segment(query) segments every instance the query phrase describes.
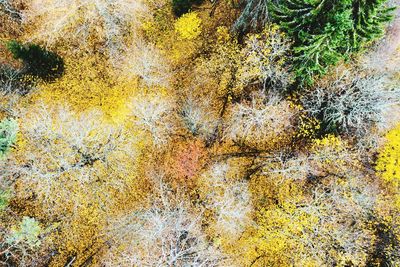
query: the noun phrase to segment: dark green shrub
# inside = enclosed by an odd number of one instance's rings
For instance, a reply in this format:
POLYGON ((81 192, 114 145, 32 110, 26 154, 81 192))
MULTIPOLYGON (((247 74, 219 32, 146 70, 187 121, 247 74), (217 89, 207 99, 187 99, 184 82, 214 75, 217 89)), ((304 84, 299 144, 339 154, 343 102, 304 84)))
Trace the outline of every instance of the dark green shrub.
POLYGON ((172 0, 172 6, 174 14, 179 17, 186 13, 188 13, 191 9, 193 4, 194 5, 199 5, 204 1, 202 0, 172 0))
POLYGON ((14 40, 7 43, 7 48, 13 55, 14 59, 19 59, 23 61, 25 67, 24 72, 31 75, 39 77, 46 80, 53 79, 59 77, 63 74, 64 70, 64 63, 62 58, 55 53, 44 49, 37 45, 33 44, 28 44, 24 45, 14 40))
POLYGON ((186 13, 191 9, 192 1, 193 0, 172 0, 172 5, 174 14, 179 17, 180 16, 186 13))

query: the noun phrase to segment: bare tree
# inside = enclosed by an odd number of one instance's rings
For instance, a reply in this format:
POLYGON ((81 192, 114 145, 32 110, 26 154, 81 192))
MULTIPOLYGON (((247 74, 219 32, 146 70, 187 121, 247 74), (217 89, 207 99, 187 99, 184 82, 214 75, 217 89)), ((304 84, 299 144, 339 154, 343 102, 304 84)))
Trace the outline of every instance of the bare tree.
POLYGON ((108 232, 110 239, 111 247, 105 256, 103 262, 105 266, 176 266, 217 266, 222 258, 220 253, 213 247, 202 232, 200 224, 201 213, 196 215, 189 212, 187 205, 179 199, 171 199, 171 196, 167 194, 168 188, 161 182, 158 189, 161 194, 153 196, 155 200, 151 206, 147 209, 137 211, 110 222, 111 227, 108 232))
POLYGON ((121 67, 124 74, 130 77, 138 77, 144 82, 146 86, 160 86, 167 87, 169 83, 169 79, 171 75, 169 70, 168 65, 167 59, 163 57, 158 49, 152 44, 148 44, 140 38, 136 38, 134 44, 130 46, 127 50, 127 52, 124 56, 123 62, 121 67))
POLYGON ((243 181, 233 181, 228 178, 229 165, 225 163, 217 163, 210 168, 210 170, 203 175, 204 181, 203 181, 207 186, 206 207, 214 212, 215 216, 215 224, 212 229, 218 234, 221 234, 229 238, 236 238, 243 232, 245 228, 251 221, 251 214, 252 210, 251 203, 250 194, 247 182, 243 181))
POLYGON ((306 247, 307 255, 301 255, 305 258, 313 257, 318 262, 323 265, 335 265, 352 264, 358 266, 364 265, 369 254, 372 248, 371 243, 374 239, 373 232, 368 225, 375 201, 376 189, 371 183, 368 184, 365 177, 349 177, 344 179, 340 179, 333 177, 329 177, 322 183, 312 190, 312 199, 308 202, 301 205, 302 206, 298 208, 316 219, 316 224, 311 231, 305 230, 301 236, 301 243, 306 247))
POLYGON ((171 99, 160 94, 156 95, 140 95, 132 99, 129 106, 131 110, 131 113, 134 118, 134 122, 139 129, 146 133, 150 134, 155 145, 160 146, 166 143, 175 131, 175 126, 173 122, 175 111, 175 106, 172 99, 171 99))
POLYGON ((302 151, 297 152, 291 151, 288 153, 283 151, 270 155, 264 159, 260 159, 261 163, 260 171, 263 175, 280 179, 298 180, 299 181, 319 182, 329 176, 344 177, 348 175, 359 175, 361 172, 359 165, 360 156, 357 150, 352 149, 346 142, 338 138, 331 136, 319 140, 315 140, 314 144, 307 147, 302 151))
POLYGON ((366 134, 373 125, 384 126, 389 122, 384 120, 384 114, 395 106, 400 103, 400 89, 391 87, 387 76, 365 75, 361 73, 356 73, 352 74, 348 71, 338 71, 336 74, 334 80, 327 83, 319 83, 309 92, 303 96, 301 100, 305 108, 309 113, 322 121, 326 130, 336 130, 351 134, 352 133, 360 137, 366 134))
POLYGON ((238 103, 233 106, 226 124, 225 137, 241 143, 254 144, 265 144, 274 140, 274 138, 281 137, 288 135, 293 131, 296 117, 296 110, 292 108, 287 101, 282 101, 278 96, 265 97, 261 95, 255 95, 250 103, 238 103))
POLYGON ((119 54, 125 47, 124 36, 129 33, 140 25, 141 21, 148 15, 148 11, 143 1, 133 0, 43 0, 29 0, 29 9, 23 13, 24 20, 26 24, 35 23, 37 27, 34 38, 41 40, 50 45, 61 39, 70 42, 74 42, 79 45, 96 42, 103 42, 111 58, 115 59, 119 59, 119 54))
POLYGON ((22 123, 20 127, 21 136, 18 150, 8 154, 6 160, 0 161, 0 176, 12 184, 18 182, 23 185, 18 192, 22 197, 24 194, 31 195, 32 189, 42 202, 62 205, 67 201, 78 201, 73 196, 78 191, 72 188, 76 186, 83 190, 94 190, 95 186, 121 189, 126 184, 124 180, 130 172, 135 158, 133 146, 131 144, 134 137, 127 137, 121 129, 116 129, 112 126, 101 122, 101 114, 95 111, 78 115, 66 108, 54 108, 44 105, 40 105, 36 107, 21 111, 22 123), (54 202, 54 199, 64 199, 63 201, 54 202), (108 179, 114 175, 121 178, 108 179))
POLYGON ((185 126, 192 134, 196 136, 198 135, 202 137, 207 140, 210 140, 216 132, 219 122, 218 116, 213 112, 210 104, 205 100, 200 101, 192 98, 188 98, 184 103, 182 109, 180 113, 183 120, 185 126))

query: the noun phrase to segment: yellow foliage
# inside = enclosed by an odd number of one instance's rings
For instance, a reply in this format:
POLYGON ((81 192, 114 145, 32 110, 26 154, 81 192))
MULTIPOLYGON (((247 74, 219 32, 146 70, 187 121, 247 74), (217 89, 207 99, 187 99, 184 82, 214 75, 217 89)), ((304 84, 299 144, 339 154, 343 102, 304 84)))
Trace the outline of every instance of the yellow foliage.
POLYGON ((190 40, 197 38, 200 35, 201 31, 201 20, 197 15, 195 12, 190 12, 185 14, 178 19, 175 23, 175 31, 179 34, 180 38, 190 40))
POLYGON ((316 139, 314 140, 314 144, 312 149, 316 151, 322 149, 327 148, 331 149, 335 151, 341 151, 345 149, 345 145, 340 138, 339 138, 331 134, 326 136, 321 139, 316 139))
POLYGON ((397 127, 387 133, 386 138, 386 143, 380 151, 376 165, 376 169, 383 181, 393 190, 400 193, 400 124, 397 127))
POLYGON ((65 74, 53 83, 43 83, 38 87, 41 89, 34 93, 30 100, 34 102, 38 101, 50 104, 56 103, 61 104, 66 103, 70 105, 74 110, 79 112, 96 108, 101 109, 109 120, 117 123, 123 121, 129 113, 129 111, 126 105, 127 101, 137 90, 137 85, 135 81, 130 80, 122 81, 118 81, 115 76, 110 70, 107 62, 97 56, 86 56, 79 59, 75 58, 67 58, 65 61, 65 74))
MULTIPOLYGON (((393 234, 395 238, 400 239, 400 227, 399 229, 400 221, 400 124, 386 134, 386 142, 381 149, 376 164, 376 170, 382 181, 385 190, 379 195, 379 200, 376 211, 382 218, 387 231, 393 234)), ((390 246, 385 249, 385 253, 395 255, 397 254, 397 247, 390 246)), ((394 259, 392 265, 396 266, 400 263, 398 260, 394 259)))
POLYGON ((312 231, 313 227, 318 223, 318 218, 302 209, 297 208, 297 204, 305 200, 300 186, 288 180, 271 179, 263 176, 258 176, 251 184, 252 195, 254 199, 255 208, 258 210, 255 215, 255 220, 258 226, 250 226, 243 235, 241 239, 232 247, 227 250, 238 255, 239 266, 291 266, 295 260, 297 266, 318 266, 312 258, 308 258, 303 255, 305 249, 301 239, 306 238, 305 234, 312 231))

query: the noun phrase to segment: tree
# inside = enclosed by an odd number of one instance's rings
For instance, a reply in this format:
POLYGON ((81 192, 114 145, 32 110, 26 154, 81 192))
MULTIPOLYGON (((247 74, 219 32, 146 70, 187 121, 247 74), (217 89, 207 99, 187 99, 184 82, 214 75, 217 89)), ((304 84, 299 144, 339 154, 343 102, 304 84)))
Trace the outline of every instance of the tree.
POLYGON ((180 16, 186 13, 190 10, 192 3, 192 1, 190 0, 173 0, 172 3, 173 10, 175 15, 179 17, 180 16))
POLYGON ((0 12, 11 16, 12 18, 17 19, 21 19, 21 14, 19 10, 17 10, 15 6, 16 6, 14 2, 13 4, 12 1, 8 0, 0 0, 0 12))
POLYGON ((28 74, 33 75, 45 79, 53 79, 59 77, 63 74, 64 70, 64 63, 62 58, 55 53, 46 50, 37 45, 33 44, 29 44, 23 45, 17 41, 14 40, 7 43, 7 48, 13 55, 15 59, 21 59, 25 66, 24 72, 28 74))
POLYGON ((270 0, 251 0, 247 1, 239 1, 240 4, 245 6, 244 7, 240 15, 235 22, 233 26, 233 30, 241 34, 245 33, 251 29, 258 29, 263 27, 268 22, 269 16, 269 10, 268 5, 269 7, 270 0))
POLYGON ((202 0, 172 0, 172 8, 175 15, 179 17, 189 12, 193 4, 201 4, 202 2, 202 0))
POLYGON ((176 130, 174 123, 174 117, 175 108, 174 104, 170 98, 166 97, 159 93, 156 95, 139 95, 131 100, 130 106, 131 114, 134 119, 134 123, 136 127, 145 133, 148 133, 153 141, 154 145, 159 146, 165 145, 169 141, 176 130))
POLYGON ((400 126, 397 126, 386 134, 386 144, 382 147, 376 163, 376 169, 378 173, 385 183, 387 183, 395 192, 400 190, 400 170, 398 162, 400 159, 400 126))
POLYGON ((386 133, 385 138, 385 142, 379 150, 375 168, 382 185, 382 190, 379 196, 379 204, 376 208, 376 215, 378 219, 377 226, 377 230, 379 237, 377 245, 376 253, 372 259, 374 261, 389 264, 395 266, 400 263, 400 241, 400 170, 399 166, 400 154, 400 125, 398 125, 386 133))
POLYGON ((72 191, 69 185, 76 183, 81 185, 98 183, 100 187, 106 184, 111 188, 119 188, 124 186, 124 179, 129 179, 129 171, 134 161, 132 142, 123 134, 121 130, 100 122, 101 113, 94 111, 78 116, 66 108, 56 108, 43 105, 39 105, 31 109, 21 112, 25 123, 20 127, 21 137, 21 143, 16 151, 5 160, 0 162, 1 168, 1 176, 12 183, 19 182, 23 184, 19 192, 20 196, 30 195, 33 188, 38 199, 43 205, 47 203, 55 209, 57 205, 63 209, 68 207, 67 202, 72 201, 73 206, 79 206, 78 196, 82 192, 72 191), (117 173, 126 175, 120 180, 108 179, 108 176, 117 173), (72 192, 77 193, 76 198, 72 192), (13 177, 19 177, 16 181, 13 177), (62 202, 58 200, 65 198, 62 202))
POLYGON ((99 46, 107 51, 109 57, 117 62, 120 58, 121 50, 125 50, 125 35, 133 33, 148 14, 148 10, 143 1, 131 0, 118 0, 114 1, 100 0, 76 0, 72 1, 58 0, 31 0, 28 10, 24 11, 25 23, 34 24, 32 36, 39 40, 43 41, 49 45, 55 45, 57 41, 62 40, 67 43, 71 43, 90 51, 96 50, 99 46))
POLYGON ((245 84, 260 83, 262 86, 262 91, 265 92, 269 89, 273 89, 282 91, 287 89, 287 87, 291 82, 292 78, 289 72, 289 67, 288 62, 290 43, 286 38, 285 34, 280 31, 277 25, 273 25, 267 24, 260 34, 249 34, 245 41, 245 45, 242 50, 243 60, 239 73, 239 79, 245 84))
POLYGON ((5 40, 18 37, 22 32, 20 25, 22 18, 21 9, 24 5, 24 0, 0 0, 0 38, 5 38, 5 40))
POLYGON ((390 21, 392 17, 390 14, 393 9, 385 7, 385 0, 374 1, 354 0, 339 0, 329 1, 323 0, 311 1, 296 0, 292 1, 280 1, 279 3, 271 5, 273 17, 278 23, 294 40, 294 68, 298 79, 302 82, 311 83, 315 75, 325 75, 330 65, 334 65, 343 59, 347 58, 353 53, 358 51, 370 43, 383 35, 386 22, 390 21))
POLYGON ((105 266, 113 266, 118 265, 125 266, 129 265, 140 266, 177 266, 181 267, 186 266, 218 266, 222 259, 221 253, 210 243, 202 232, 200 224, 201 214, 192 214, 184 201, 172 197, 166 184, 160 181, 156 186, 157 190, 155 195, 152 196, 153 202, 149 208, 136 211, 111 221, 112 228, 108 230, 107 234, 110 239, 111 247, 102 261, 105 266))
POLYGON ((183 122, 184 127, 188 129, 195 137, 198 136, 202 137, 206 142, 211 142, 215 136, 219 122, 218 116, 212 110, 212 105, 203 100, 199 101, 198 99, 188 98, 184 103, 180 112, 183 122))
POLYGON ((384 127, 391 123, 385 120, 384 114, 394 106, 399 104, 400 91, 396 88, 391 88, 388 78, 384 75, 364 74, 359 72, 351 73, 346 70, 340 70, 332 74, 333 79, 327 82, 320 82, 316 83, 315 88, 303 96, 301 100, 306 111, 317 118, 322 122, 322 127, 325 132, 342 132, 350 134, 354 134, 359 137, 365 135, 374 125, 384 127))
POLYGON ((147 43, 139 37, 135 41, 127 50, 121 65, 122 72, 128 78, 137 77, 144 82, 145 86, 153 86, 168 87, 171 75, 168 61, 166 57, 162 55, 160 49, 150 43, 147 43))
POLYGON ((0 244, 0 262, 7 266, 10 264, 17 264, 21 266, 25 266, 29 265, 34 266, 38 265, 32 260, 34 259, 33 254, 37 251, 41 244, 42 235, 44 231, 37 221, 33 218, 28 217, 24 216, 18 226, 12 227, 10 231, 6 234, 4 242, 0 244))
POLYGON ((13 119, 5 119, 1 121, 0 122, 0 160, 7 153, 12 145, 16 142, 18 129, 18 123, 13 119))
POLYGON ((232 240, 239 238, 240 234, 242 234, 247 226, 251 223, 251 214, 252 210, 251 199, 247 181, 236 181, 230 177, 229 168, 231 167, 226 163, 216 163, 206 172, 201 176, 201 183, 203 184, 202 191, 204 190, 205 200, 205 207, 212 212, 211 227, 214 234, 223 239, 232 240))
POLYGON ((201 20, 195 12, 192 12, 185 14, 178 19, 175 23, 175 30, 179 35, 180 38, 185 39, 191 40, 196 38, 200 35, 201 31, 201 20))
POLYGON ((107 214, 111 212, 121 212, 129 208, 139 199, 142 191, 138 190, 135 186, 145 186, 145 182, 139 182, 136 175, 137 151, 138 147, 132 132, 128 134, 122 129, 105 122, 102 113, 97 110, 79 113, 75 113, 66 107, 57 107, 38 104, 19 111, 19 116, 23 122, 20 127, 20 138, 14 153, 10 153, 6 160, 0 161, 0 174, 1 180, 13 194, 11 210, 16 208, 14 203, 26 203, 29 214, 34 214, 45 222, 57 222, 57 230, 51 236, 52 248, 60 252, 50 258, 54 265, 67 264, 69 257, 75 257, 74 261, 79 264, 85 262, 92 252, 104 243, 103 239, 99 237, 101 230, 107 222, 107 214))
POLYGON ((296 266, 326 266, 351 264, 361 266, 365 265, 369 254, 372 250, 371 244, 374 240, 374 233, 370 226, 370 215, 374 206, 377 190, 366 177, 349 175, 341 178, 334 175, 327 175, 320 183, 310 187, 306 183, 299 181, 282 180, 277 176, 271 176, 267 173, 252 179, 250 188, 255 206, 255 226, 250 225, 239 241, 237 253, 243 253, 239 259, 239 265, 268 266, 284 266, 292 264, 296 266))
POLYGON ((296 109, 291 107, 287 101, 283 101, 277 96, 265 96, 261 94, 255 94, 250 102, 238 103, 232 106, 229 117, 226 122, 226 126, 224 135, 226 139, 230 139, 239 144, 261 148, 273 147, 277 144, 288 141, 294 133, 296 120, 296 109))
POLYGON ((0 92, 4 94, 9 96, 14 95, 25 95, 33 89, 33 83, 28 79, 24 79, 23 72, 24 74, 24 70, 18 69, 11 66, 0 64, 0 92))

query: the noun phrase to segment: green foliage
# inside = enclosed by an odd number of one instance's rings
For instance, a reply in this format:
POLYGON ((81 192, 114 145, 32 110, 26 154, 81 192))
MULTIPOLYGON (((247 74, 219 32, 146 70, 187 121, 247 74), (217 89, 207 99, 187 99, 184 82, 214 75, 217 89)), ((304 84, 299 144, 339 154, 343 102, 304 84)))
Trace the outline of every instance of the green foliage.
POLYGON ((9 200, 11 196, 10 192, 9 191, 5 191, 0 189, 0 212, 2 211, 8 206, 9 200))
POLYGON ((40 245, 40 234, 42 233, 42 229, 37 221, 33 218, 28 217, 24 216, 18 227, 12 228, 11 232, 6 241, 10 244, 20 244, 22 243, 26 245, 31 249, 36 248, 40 245))
POLYGON ((0 158, 6 154, 11 146, 15 143, 17 135, 18 129, 18 123, 13 119, 6 119, 0 122, 0 158))
POLYGON ((55 53, 46 50, 37 45, 33 44, 28 44, 24 45, 15 40, 13 40, 9 42, 8 41, 7 46, 8 50, 12 53, 14 58, 22 60, 25 65, 25 69, 26 73, 35 76, 39 77, 46 80, 50 80, 59 77, 63 74, 64 70, 64 63, 62 58, 55 53))
POLYGON ((174 13, 176 16, 180 16, 186 13, 190 10, 191 6, 191 0, 173 0, 172 3, 174 13))
POLYGON ((353 53, 358 51, 371 42, 382 36, 384 32, 385 23, 391 20, 392 16, 390 12, 394 9, 385 7, 386 0, 377 0, 373 1, 361 0, 285 0, 279 4, 271 5, 271 9, 274 19, 279 22, 282 28, 288 32, 295 42, 294 47, 295 56, 294 59, 294 68, 297 76, 300 81, 311 84, 315 75, 324 75, 330 66, 335 64, 342 59, 346 59, 353 53))
POLYGON ((243 10, 238 18, 235 22, 233 26, 233 30, 238 33, 245 33, 251 29, 259 29, 263 27, 267 22, 269 17, 268 6, 270 0, 249 0, 247 1, 241 1, 244 5, 243 10))
POLYGON ((201 4, 202 0, 172 0, 172 6, 174 14, 179 17, 184 14, 189 12, 193 4, 201 4))

